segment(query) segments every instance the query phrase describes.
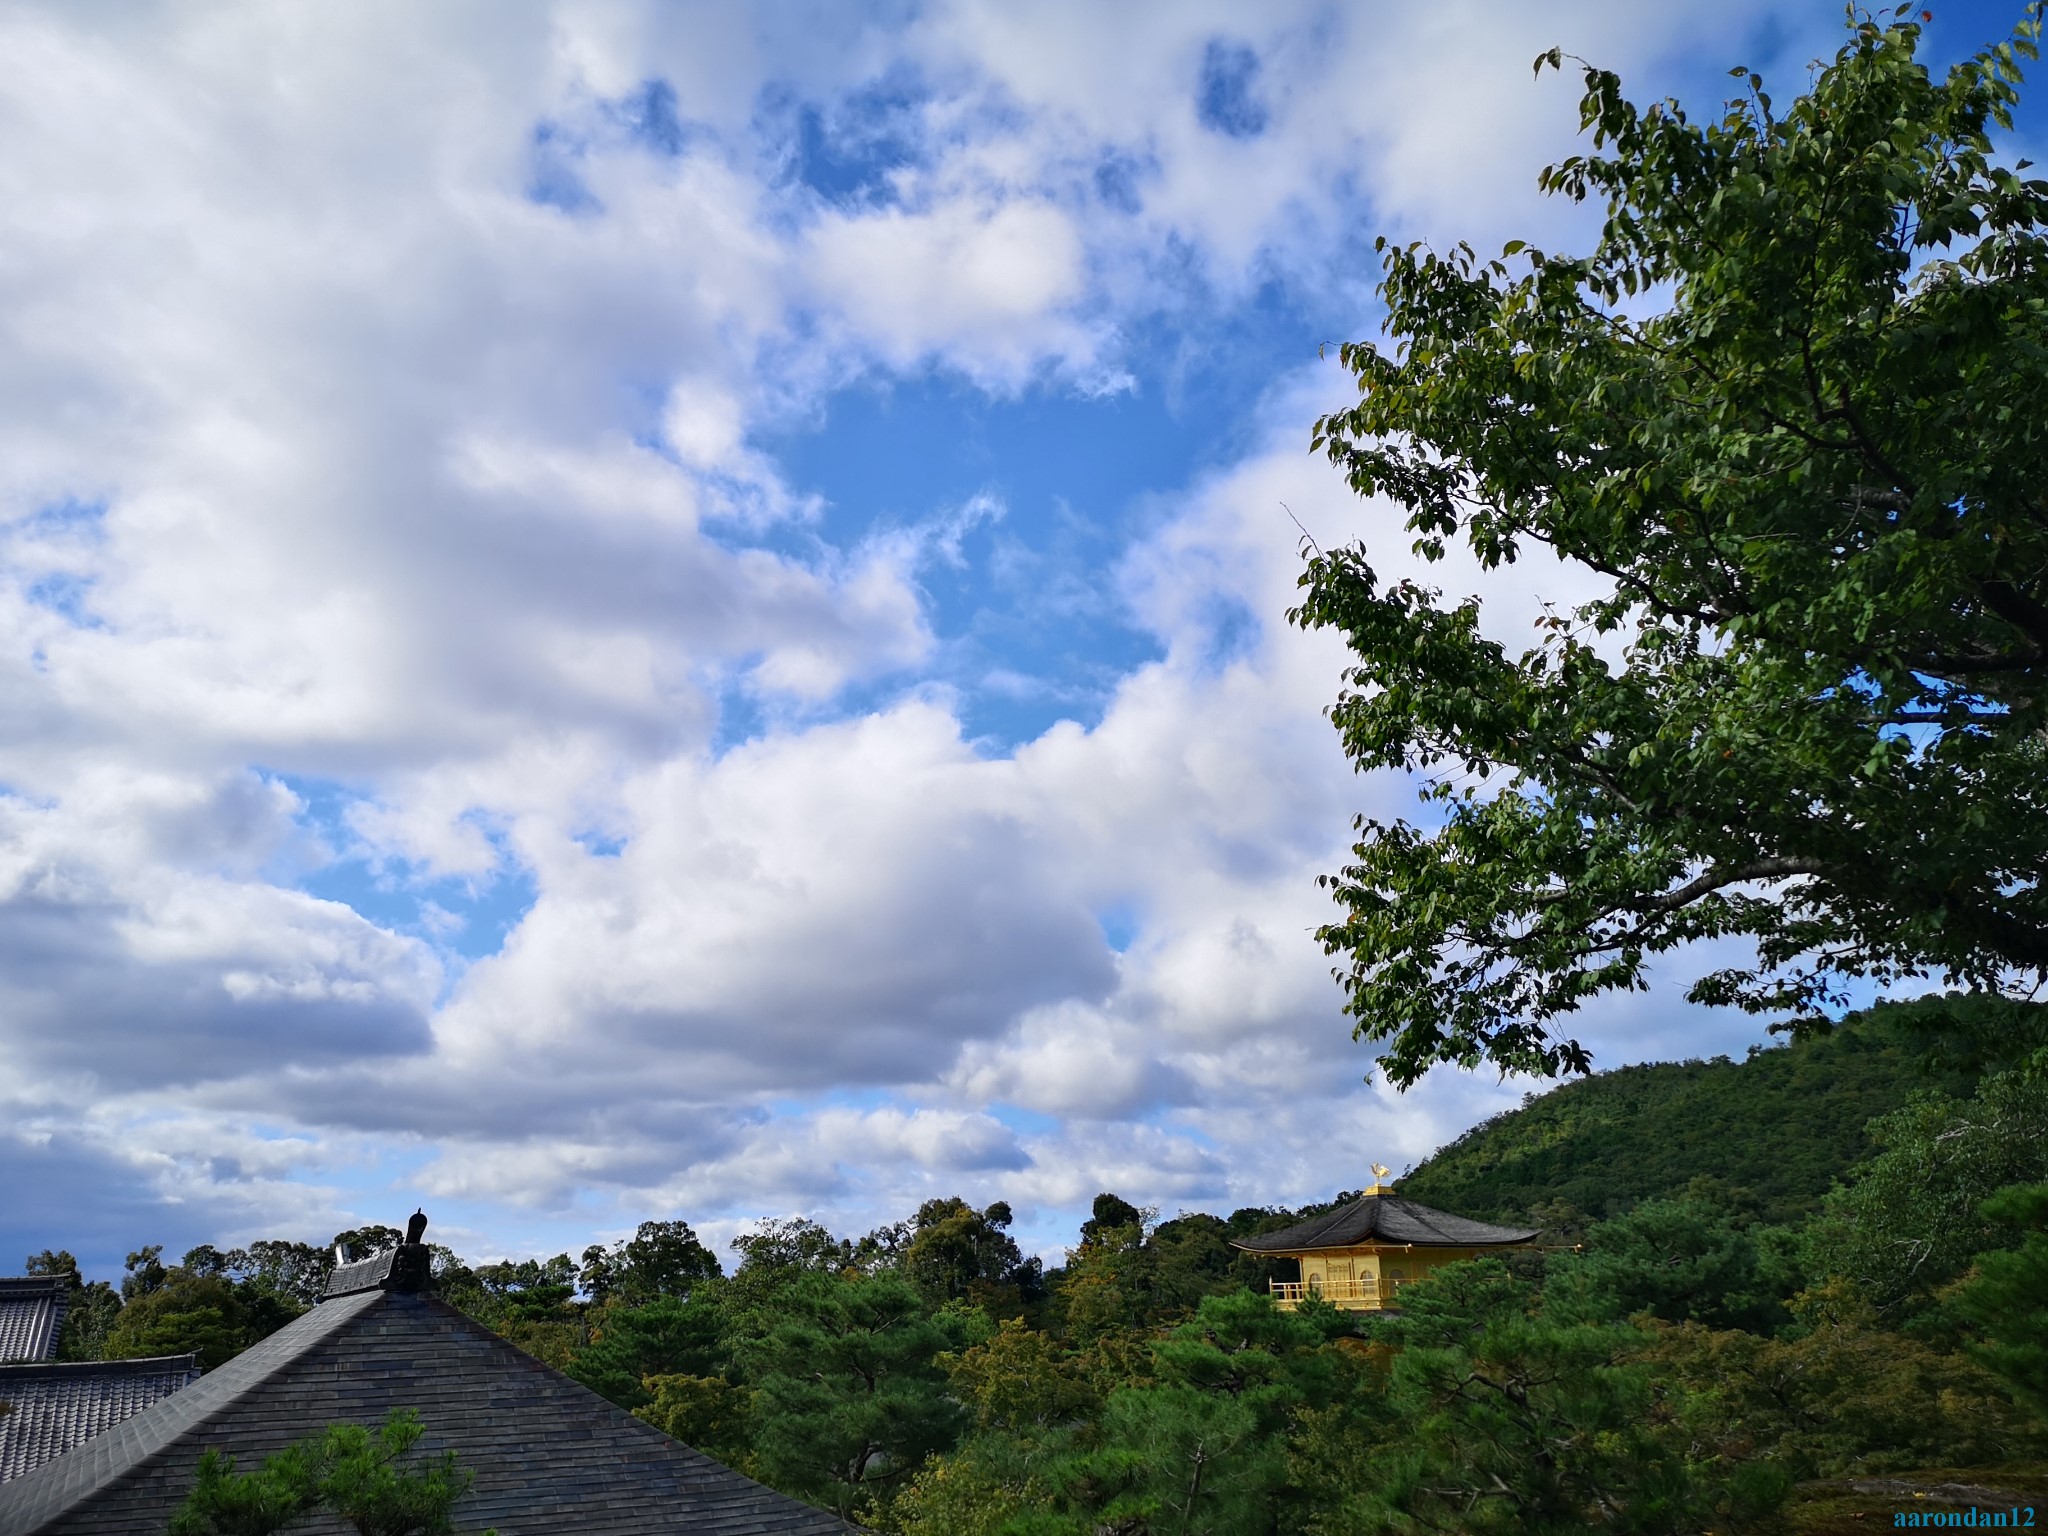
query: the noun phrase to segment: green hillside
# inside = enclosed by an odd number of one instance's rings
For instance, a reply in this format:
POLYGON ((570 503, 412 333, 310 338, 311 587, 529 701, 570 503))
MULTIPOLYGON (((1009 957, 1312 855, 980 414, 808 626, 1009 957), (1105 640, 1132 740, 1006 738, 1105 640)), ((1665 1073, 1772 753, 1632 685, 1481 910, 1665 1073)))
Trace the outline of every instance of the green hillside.
POLYGON ((1863 1126, 1924 1086, 1964 1093, 1983 1069, 2011 1056, 2040 1033, 2047 1010, 1989 1000, 1936 997, 1878 1007, 1853 1015, 1828 1035, 1755 1051, 1748 1058, 1628 1066, 1563 1084, 1477 1126, 1427 1159, 1400 1182, 1401 1193, 1425 1203, 1480 1218, 1511 1219, 1559 1202, 1596 1218, 1618 1213, 1641 1199, 1672 1192, 1703 1173, 1752 1191, 1769 1219, 1783 1222, 1811 1209, 1836 1178, 1871 1151, 1863 1126))

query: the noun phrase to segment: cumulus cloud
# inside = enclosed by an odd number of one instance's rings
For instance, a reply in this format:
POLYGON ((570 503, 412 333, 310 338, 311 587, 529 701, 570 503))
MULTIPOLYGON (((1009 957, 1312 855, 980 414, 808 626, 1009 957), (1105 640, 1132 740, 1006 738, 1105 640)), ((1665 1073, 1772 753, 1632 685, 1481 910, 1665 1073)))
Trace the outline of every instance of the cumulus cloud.
MULTIPOLYGON (((892 365, 909 366, 942 349, 972 375, 1015 379, 1043 355, 1047 318, 1074 304, 1083 285, 1081 240, 1066 214, 1048 203, 1017 200, 986 209, 954 203, 911 215, 895 209, 853 216, 829 214, 812 233, 815 289, 892 365)), ((1086 351, 1077 339, 1068 350, 1086 351)))
MULTIPOLYGON (((1322 717, 1344 659, 1333 639, 1287 629, 1302 525, 1413 564, 1394 524, 1303 453, 1306 422, 1344 394, 1327 366, 1278 377, 1232 451, 1190 443, 1113 532, 1103 569, 1052 568, 997 488, 935 504, 852 509, 777 454, 851 384, 908 381, 981 401, 1124 401, 1163 384, 1134 337, 1219 323, 1273 286, 1299 325, 1366 315, 1356 268, 1361 221, 1444 239, 1528 232, 1534 164, 1573 132, 1568 89, 1527 85, 1528 56, 1555 41, 1624 67, 1735 43, 1749 9, 1680 18, 1590 2, 1538 14, 1465 4, 1374 14, 1211 5, 1014 8, 961 1, 904 15, 610 4, 280 9, 12 7, 0 20, 0 218, 0 1039, 14 1074, 0 1101, 0 1182, 31 1177, 49 1201, 10 1208, 5 1229, 40 1248, 82 1203, 101 1213, 73 1246, 143 1240, 152 1213, 195 1238, 380 1216, 396 1182, 451 1203, 463 1230, 685 1210, 720 1232, 771 1210, 881 1219, 926 1193, 1004 1191, 1045 1224, 1104 1186, 1159 1204, 1299 1199, 1426 1148, 1519 1090, 1447 1078, 1402 1099, 1365 1086, 1312 934, 1353 813, 1399 806, 1405 786, 1352 778, 1322 717), (1043 629, 1111 615, 1144 643, 1105 677, 950 674, 940 577, 1010 591, 1043 629), (969 727, 971 688, 1099 704, 998 750, 969 727), (512 890, 502 944, 480 944, 464 908, 512 890)), ((1429 571, 1513 635, 1570 586, 1555 568, 1445 565, 1429 571)))

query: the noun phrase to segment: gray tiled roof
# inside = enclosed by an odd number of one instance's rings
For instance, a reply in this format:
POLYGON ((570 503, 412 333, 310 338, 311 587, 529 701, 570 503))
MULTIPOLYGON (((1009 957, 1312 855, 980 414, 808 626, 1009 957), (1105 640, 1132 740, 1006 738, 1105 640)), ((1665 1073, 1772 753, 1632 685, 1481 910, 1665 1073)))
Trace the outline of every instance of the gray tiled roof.
POLYGON ((1454 1215, 1390 1195, 1366 1195, 1334 1210, 1282 1230, 1234 1240, 1233 1246, 1246 1251, 1271 1253, 1346 1247, 1367 1244, 1464 1247, 1503 1246, 1531 1242, 1542 1234, 1540 1229, 1507 1228, 1454 1215))
POLYGON ((44 1362, 0 1365, 0 1479, 2 1484, 62 1455, 198 1379, 200 1372, 195 1354, 102 1362, 44 1362))
POLYGON ((0 1277, 0 1362, 37 1361, 54 1359, 69 1292, 69 1278, 65 1276, 0 1277))
MULTIPOLYGON (((665 1435, 531 1358, 437 1299, 398 1291, 365 1290, 331 1299, 187 1388, 0 1490, 0 1536, 159 1536, 190 1485, 200 1451, 216 1445, 248 1464, 337 1420, 375 1425, 393 1408, 417 1408, 427 1427, 423 1451, 453 1450, 475 1474, 475 1486, 456 1511, 459 1528, 522 1536, 571 1531, 596 1536, 772 1536, 820 1536, 849 1530, 839 1519, 768 1490, 665 1435)), ((294 1530, 339 1534, 345 1527, 325 1517, 294 1530)))

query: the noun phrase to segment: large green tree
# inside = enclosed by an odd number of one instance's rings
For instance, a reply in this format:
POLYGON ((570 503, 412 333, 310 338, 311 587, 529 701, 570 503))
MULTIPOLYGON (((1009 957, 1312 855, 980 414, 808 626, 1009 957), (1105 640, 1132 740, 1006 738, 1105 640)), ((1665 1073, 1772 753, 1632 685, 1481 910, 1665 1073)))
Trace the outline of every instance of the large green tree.
POLYGON ((1972 1353, 2007 1382, 2014 1396, 2048 1424, 2048 1183, 2012 1186, 1985 1202, 1983 1215, 2025 1229, 2023 1244, 2016 1249, 1987 1255, 1957 1298, 1958 1308, 1989 1335, 1972 1353))
POLYGON ((778 1299, 780 1320, 746 1350, 755 1395, 754 1447, 768 1482, 849 1515, 884 1505, 931 1454, 953 1448, 965 1426, 965 1415, 950 1394, 938 1356, 961 1343, 961 1318, 950 1313, 929 1314, 915 1288, 893 1275, 839 1279, 813 1273, 787 1288, 778 1299))
POLYGON ((1746 71, 1724 115, 1696 122, 1674 103, 1632 105, 1614 75, 1588 66, 1581 113, 1593 150, 1543 172, 1544 189, 1607 209, 1590 256, 1553 255, 1512 242, 1499 259, 1382 245, 1389 345, 1344 347, 1361 399, 1318 423, 1315 436, 1360 493, 1399 505, 1416 552, 1433 562, 1461 543, 1488 569, 1547 551, 1597 597, 1552 608, 1530 645, 1484 633, 1479 603, 1379 574, 1384 557, 1362 546, 1311 552, 1297 623, 1340 630, 1357 656, 1332 715, 1356 766, 1422 773, 1429 812, 1418 823, 1363 821, 1353 863, 1327 879, 1345 914, 1323 930, 1363 1038, 1387 1042, 1383 1070, 1402 1085, 1442 1061, 1551 1073, 1586 1068, 1589 1055, 1557 1023, 1596 993, 1642 987, 1653 956, 1696 940, 1752 944, 1757 958, 1702 979, 1692 997, 1815 1018, 1849 979, 1931 974, 1977 989, 2032 985, 2048 967, 2048 187, 1995 155, 2039 27, 2033 8, 2011 41, 1935 77, 1916 58, 1921 32, 1906 16, 1853 17, 1847 44, 1782 111, 1746 71))
POLYGON ((979 1212, 958 1196, 925 1201, 914 1218, 914 1228, 901 1256, 900 1273, 933 1303, 971 1299, 985 1306, 1009 1308, 1036 1297, 1044 1288, 1038 1260, 1025 1258, 1008 1230, 1013 1218, 1010 1205, 999 1200, 979 1212))
POLYGON ((1579 1251, 1552 1256, 1545 1288, 1552 1314, 1590 1323, 1615 1322, 1646 1312, 1670 1322, 1692 1321, 1767 1334, 1790 1320, 1782 1302, 1798 1288, 1790 1232, 1762 1228, 1706 1187, 1697 1187, 1674 1197, 1646 1200, 1625 1216, 1593 1226, 1579 1251))
POLYGON ((1050 1529, 1078 1532, 1116 1531, 1248 1536, 1299 1528, 1299 1493, 1290 1480, 1285 1435, 1297 1410, 1327 1406, 1345 1382, 1351 1358, 1325 1346, 1350 1331, 1348 1321, 1326 1305, 1282 1313, 1265 1296, 1240 1291, 1204 1297, 1192 1319, 1152 1345, 1152 1378, 1111 1394, 1086 1444, 1050 1466, 1049 1477, 1074 1523, 1050 1529))
POLYGON ((645 1385, 646 1378, 681 1374, 716 1375, 727 1365, 727 1318, 717 1304, 701 1294, 684 1301, 667 1295, 640 1307, 617 1305, 602 1312, 592 1342, 578 1353, 566 1373, 621 1406, 634 1410, 652 1400, 653 1389, 645 1385))
POLYGON ((1447 1266, 1403 1293, 1403 1311, 1375 1320, 1376 1331, 1394 1347, 1387 1405, 1395 1426, 1381 1454, 1365 1467, 1342 1529, 1371 1532, 1560 1533, 1600 1530, 1651 1533, 1771 1529, 1790 1480, 1777 1467, 1698 1457, 1680 1436, 1667 1431, 1679 1393, 1636 1359, 1644 1337, 1626 1325, 1595 1325, 1557 1320, 1542 1313, 1535 1289, 1512 1276, 1498 1259, 1447 1266))
POLYGON ((100 1347, 105 1359, 146 1358, 196 1352, 203 1368, 211 1371, 291 1321, 302 1309, 289 1299, 255 1286, 238 1286, 219 1274, 198 1274, 179 1266, 163 1271, 163 1278, 133 1295, 114 1317, 100 1347))
POLYGON ((584 1251, 577 1281, 595 1303, 618 1299, 637 1306, 661 1297, 686 1299, 697 1289, 723 1274, 718 1257, 704 1247, 687 1221, 651 1221, 641 1222, 633 1238, 619 1241, 609 1249, 593 1244, 584 1251))
POLYGON ((1815 1275, 1837 1277, 1886 1318, 1922 1312, 1942 1289, 1965 1272, 1978 1255, 2006 1246, 2011 1233, 1983 1212, 1983 1203, 2004 1188, 2048 1179, 2048 1079, 2013 1071, 1985 1079, 1974 1096, 1960 1101, 1934 1091, 1916 1096, 1905 1106, 1872 1122, 1871 1132, 1883 1150, 1856 1168, 1828 1197, 1822 1213, 1804 1234, 1808 1265, 1815 1275))

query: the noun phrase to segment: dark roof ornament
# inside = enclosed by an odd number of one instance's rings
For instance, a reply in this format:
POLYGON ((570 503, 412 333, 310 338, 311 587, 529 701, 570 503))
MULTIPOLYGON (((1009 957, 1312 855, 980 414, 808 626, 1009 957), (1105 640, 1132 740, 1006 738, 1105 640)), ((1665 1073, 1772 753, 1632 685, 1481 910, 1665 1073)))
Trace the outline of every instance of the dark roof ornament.
POLYGON ((372 1290, 415 1293, 430 1289, 432 1278, 432 1250, 420 1240, 429 1222, 420 1209, 408 1221, 405 1240, 395 1247, 351 1263, 341 1262, 342 1250, 336 1246, 337 1264, 331 1272, 323 1296, 325 1300, 372 1290))

